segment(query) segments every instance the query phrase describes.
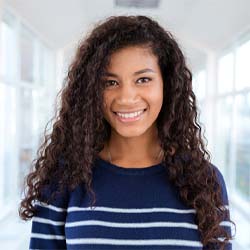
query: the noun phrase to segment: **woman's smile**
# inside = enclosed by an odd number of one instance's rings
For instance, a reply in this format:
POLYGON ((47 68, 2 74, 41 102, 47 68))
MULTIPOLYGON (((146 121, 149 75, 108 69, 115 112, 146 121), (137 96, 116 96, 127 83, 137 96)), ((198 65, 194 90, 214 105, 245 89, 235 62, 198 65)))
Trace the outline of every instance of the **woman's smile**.
POLYGON ((114 113, 116 119, 121 122, 124 123, 132 123, 136 121, 138 121, 142 119, 147 109, 142 110, 137 112, 127 113, 125 114, 117 112, 113 112, 113 115, 114 113))

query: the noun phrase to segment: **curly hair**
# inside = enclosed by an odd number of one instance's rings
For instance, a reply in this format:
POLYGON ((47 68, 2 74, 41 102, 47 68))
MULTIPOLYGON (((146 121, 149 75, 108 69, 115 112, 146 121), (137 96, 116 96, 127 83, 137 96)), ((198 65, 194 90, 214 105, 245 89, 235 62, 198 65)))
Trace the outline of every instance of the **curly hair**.
POLYGON ((221 186, 216 175, 215 169, 210 162, 210 155, 203 141, 205 137, 201 135, 201 126, 198 121, 198 111, 195 94, 192 89, 192 74, 186 65, 185 58, 174 36, 159 25, 157 21, 147 16, 111 16, 102 21, 97 22, 92 31, 88 33, 79 44, 74 59, 69 67, 68 73, 64 80, 64 87, 58 92, 57 99, 60 94, 60 104, 50 122, 54 120, 52 132, 46 133, 47 123, 44 133, 44 140, 37 151, 37 158, 33 160, 31 164, 34 169, 25 177, 25 185, 27 189, 19 207, 19 215, 24 221, 33 217, 36 210, 33 201, 42 200, 42 189, 55 182, 57 187, 46 202, 54 198, 56 193, 64 192, 65 188, 71 191, 82 182, 91 196, 91 207, 96 203, 95 193, 92 188, 92 165, 99 152, 104 148, 104 143, 109 139, 111 128, 108 122, 104 119, 102 107, 104 85, 102 80, 112 53, 122 48, 130 46, 143 46, 149 49, 157 57, 163 79, 163 104, 157 119, 157 126, 159 137, 164 153, 164 162, 167 166, 169 181, 178 189, 181 199, 187 206, 196 209, 195 221, 201 234, 201 241, 208 249, 212 249, 212 244, 218 244, 221 250, 232 237, 229 232, 219 225, 225 218, 229 219, 229 211, 223 203, 221 186), (62 168, 60 162, 61 158, 64 163, 62 168), (218 239, 224 237, 224 241, 218 239))

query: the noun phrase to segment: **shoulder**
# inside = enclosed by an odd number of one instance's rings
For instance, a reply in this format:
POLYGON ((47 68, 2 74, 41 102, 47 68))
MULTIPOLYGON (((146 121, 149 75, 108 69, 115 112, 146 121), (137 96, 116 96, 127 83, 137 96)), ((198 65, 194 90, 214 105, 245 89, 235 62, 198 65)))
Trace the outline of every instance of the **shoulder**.
MULTIPOLYGON (((38 202, 46 202, 46 203, 61 207, 66 207, 67 205, 69 195, 69 191, 67 186, 64 186, 61 191, 59 188, 59 183, 58 179, 54 178, 50 183, 46 185, 41 188, 41 197, 38 202)), ((59 167, 63 167, 63 160, 60 156, 59 161, 59 167)))
POLYGON ((222 193, 223 203, 226 205, 228 205, 228 194, 226 185, 225 180, 223 175, 217 166, 211 163, 210 164, 210 165, 212 169, 215 174, 216 178, 220 188, 221 188, 222 193))
POLYGON ((62 188, 64 189, 60 191, 56 182, 52 182, 54 183, 47 185, 41 189, 41 199, 38 200, 37 203, 45 203, 59 207, 66 208, 68 204, 69 195, 68 190, 67 188, 62 188))

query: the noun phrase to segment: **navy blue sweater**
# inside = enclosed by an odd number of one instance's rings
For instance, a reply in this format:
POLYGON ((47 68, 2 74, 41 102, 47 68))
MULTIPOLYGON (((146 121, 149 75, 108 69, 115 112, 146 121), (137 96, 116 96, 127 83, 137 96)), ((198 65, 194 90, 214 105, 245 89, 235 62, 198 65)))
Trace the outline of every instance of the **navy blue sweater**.
MULTIPOLYGON (((194 219, 196 211, 188 207, 181 201, 178 191, 168 182, 166 168, 163 163, 143 168, 126 168, 112 164, 98 157, 94 163, 93 174, 93 186, 96 196, 97 201, 94 207, 89 207, 90 198, 85 191, 84 185, 80 185, 72 191, 57 196, 55 200, 48 205, 42 202, 36 202, 37 213, 32 219, 32 229, 30 243, 30 249, 91 249, 100 250, 107 249, 111 250, 115 249, 146 250, 199 250, 204 249, 200 239, 200 234, 194 219)), ((228 205, 228 198, 225 183, 223 177, 217 167, 213 165, 216 170, 223 192, 223 199, 225 204, 228 205)), ((224 221, 220 224, 231 232, 231 229, 228 221, 224 221)), ((231 243, 228 243, 226 249, 232 249, 231 243)), ((43 194, 48 195, 52 189, 49 189, 43 194)))

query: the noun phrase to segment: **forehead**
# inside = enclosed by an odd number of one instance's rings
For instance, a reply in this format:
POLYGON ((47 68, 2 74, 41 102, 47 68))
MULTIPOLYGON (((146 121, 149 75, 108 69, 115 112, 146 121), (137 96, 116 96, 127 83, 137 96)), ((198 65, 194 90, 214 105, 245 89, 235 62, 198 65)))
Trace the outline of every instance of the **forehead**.
POLYGON ((156 70, 158 66, 158 62, 157 58, 152 52, 150 48, 148 48, 137 46, 130 46, 132 47, 128 47, 120 49, 111 54, 109 63, 106 67, 108 71, 120 70, 129 71, 129 69, 134 71, 139 70, 143 68, 152 68, 156 70))

